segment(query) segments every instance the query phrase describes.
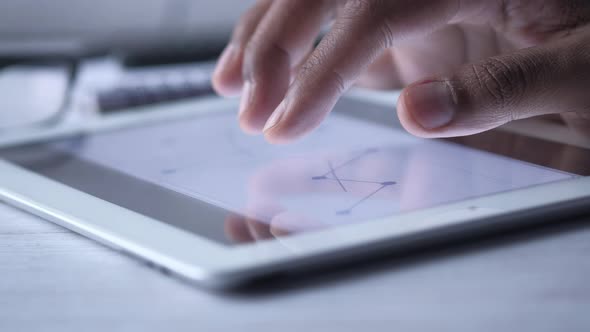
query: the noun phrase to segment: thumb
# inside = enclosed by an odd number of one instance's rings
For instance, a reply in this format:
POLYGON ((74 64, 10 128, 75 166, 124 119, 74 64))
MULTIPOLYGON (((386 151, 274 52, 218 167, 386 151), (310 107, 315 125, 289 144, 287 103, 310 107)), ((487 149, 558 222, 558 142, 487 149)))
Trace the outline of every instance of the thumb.
POLYGON ((522 50, 516 53, 490 58, 482 62, 461 67, 457 72, 449 77, 435 77, 412 84, 404 90, 398 104, 398 115, 403 126, 412 134, 423 137, 447 137, 473 134, 494 128, 510 121, 544 114, 572 112, 590 114, 590 94, 587 89, 590 84, 590 44, 587 38, 579 38, 572 40, 562 40, 557 43, 522 50))

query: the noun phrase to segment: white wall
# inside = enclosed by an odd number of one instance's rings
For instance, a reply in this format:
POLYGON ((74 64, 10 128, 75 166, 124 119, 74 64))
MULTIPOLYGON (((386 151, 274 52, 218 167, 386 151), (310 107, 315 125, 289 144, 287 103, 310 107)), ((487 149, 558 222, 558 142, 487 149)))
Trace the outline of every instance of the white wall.
POLYGON ((11 53, 29 53, 53 51, 59 53, 76 53, 108 48, 166 47, 166 45, 223 39, 227 37, 233 24, 239 15, 252 4, 254 0, 217 0, 213 1, 197 0, 0 0, 0 55, 11 53))

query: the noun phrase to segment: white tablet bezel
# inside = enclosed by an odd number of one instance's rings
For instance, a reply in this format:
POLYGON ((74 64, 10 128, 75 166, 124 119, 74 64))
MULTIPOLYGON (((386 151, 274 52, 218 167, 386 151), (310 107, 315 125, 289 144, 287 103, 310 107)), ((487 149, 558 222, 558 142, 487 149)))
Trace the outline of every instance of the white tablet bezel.
MULTIPOLYGON (((570 209, 586 206, 590 203, 590 177, 583 177, 477 198, 357 224, 289 236, 272 240, 235 246, 225 246, 131 211, 87 194, 4 161, 0 160, 0 198, 24 209, 117 249, 149 261, 185 278, 212 287, 228 287, 257 276, 319 262, 321 257, 333 260, 353 249, 365 252, 375 245, 389 242, 403 246, 404 240, 421 234, 424 240, 437 235, 435 231, 446 229, 460 230, 464 226, 477 226, 476 220, 485 220, 486 224, 504 222, 506 216, 524 212, 541 215, 548 205, 553 209, 562 206, 570 209)), ((236 106, 236 101, 213 98, 204 101, 181 103, 153 109, 148 112, 135 112, 87 122, 84 127, 68 126, 52 131, 5 140, 5 144, 20 141, 43 140, 81 132, 92 132, 134 126, 224 109, 230 106, 236 106)))

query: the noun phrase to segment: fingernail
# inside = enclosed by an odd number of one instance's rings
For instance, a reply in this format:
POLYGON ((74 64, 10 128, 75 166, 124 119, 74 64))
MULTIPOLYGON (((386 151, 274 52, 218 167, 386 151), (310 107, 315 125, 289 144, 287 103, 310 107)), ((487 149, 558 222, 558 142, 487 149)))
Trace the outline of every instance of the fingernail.
POLYGON ((271 234, 276 237, 284 237, 290 235, 291 235, 292 232, 279 226, 277 227, 273 226, 271 229, 271 234))
POLYGON ((267 121, 263 129, 263 133, 275 126, 279 123, 286 109, 286 106, 284 101, 280 103, 280 104, 274 111, 271 115, 269 119, 267 121))
POLYGON ((288 236, 288 235, 292 234, 293 225, 291 220, 282 215, 279 215, 274 217, 271 221, 271 226, 270 230, 272 235, 276 237, 288 236))
POLYGON ((251 96, 252 90, 252 84, 248 81, 246 81, 243 86, 238 116, 240 116, 245 112, 248 107, 250 103, 251 96))
POLYGON ((449 87, 445 82, 437 81, 428 81, 408 88, 405 98, 406 105, 413 118, 425 129, 436 129, 445 126, 451 122, 455 114, 455 104, 453 96, 449 87))

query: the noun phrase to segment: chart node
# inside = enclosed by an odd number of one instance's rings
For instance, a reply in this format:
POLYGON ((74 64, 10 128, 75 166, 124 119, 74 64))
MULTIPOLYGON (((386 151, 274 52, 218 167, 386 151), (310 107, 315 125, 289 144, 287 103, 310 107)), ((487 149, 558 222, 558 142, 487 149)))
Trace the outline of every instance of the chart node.
POLYGON ((328 171, 322 175, 314 176, 311 179, 315 181, 332 181, 337 183, 343 192, 349 192, 348 188, 345 185, 345 183, 359 183, 374 184, 377 188, 365 196, 360 198, 359 200, 347 209, 336 211, 336 215, 348 215, 352 214, 354 208, 355 208, 385 188, 398 184, 394 181, 375 181, 360 179, 352 179, 339 177, 336 172, 346 166, 348 166, 361 159, 369 154, 375 153, 379 151, 377 148, 372 148, 364 151, 362 153, 355 157, 342 163, 335 167, 334 166, 331 161, 327 161, 328 171))

